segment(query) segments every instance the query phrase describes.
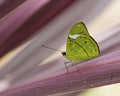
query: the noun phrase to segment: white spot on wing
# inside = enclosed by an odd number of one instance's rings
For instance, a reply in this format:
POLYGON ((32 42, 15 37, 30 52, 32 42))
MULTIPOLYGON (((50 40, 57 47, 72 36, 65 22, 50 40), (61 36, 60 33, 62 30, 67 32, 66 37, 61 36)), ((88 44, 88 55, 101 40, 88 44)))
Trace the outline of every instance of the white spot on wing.
POLYGON ((73 35, 69 35, 70 38, 75 39, 80 36, 80 34, 77 34, 73 35))

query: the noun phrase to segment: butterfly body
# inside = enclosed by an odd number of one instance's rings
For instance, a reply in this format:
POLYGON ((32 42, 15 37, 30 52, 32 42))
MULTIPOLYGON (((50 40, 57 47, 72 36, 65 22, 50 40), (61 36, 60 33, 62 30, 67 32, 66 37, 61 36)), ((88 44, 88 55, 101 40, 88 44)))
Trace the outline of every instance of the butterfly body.
POLYGON ((63 56, 64 56, 71 61, 76 62, 78 61, 91 59, 96 57, 99 56, 99 48, 97 43, 89 34, 85 25, 83 24, 85 23, 80 22, 78 23, 77 23, 73 26, 68 35, 66 46, 66 52, 62 52, 63 56))

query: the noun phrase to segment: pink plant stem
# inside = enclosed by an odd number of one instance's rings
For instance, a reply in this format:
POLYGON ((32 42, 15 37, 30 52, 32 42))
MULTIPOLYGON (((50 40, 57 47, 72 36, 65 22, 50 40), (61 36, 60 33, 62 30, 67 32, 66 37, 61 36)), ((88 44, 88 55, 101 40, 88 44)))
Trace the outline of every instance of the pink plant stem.
POLYGON ((23 85, 23 86, 11 89, 8 89, 7 91, 0 93, 0 96, 44 96, 49 95, 66 92, 73 91, 82 90, 80 91, 85 90, 91 88, 105 85, 110 84, 116 83, 120 82, 120 51, 116 51, 116 52, 111 53, 97 58, 92 60, 87 61, 80 64, 77 65, 79 65, 79 69, 81 72, 80 74, 77 70, 76 72, 76 68, 73 68, 73 70, 67 74, 67 73, 62 74, 58 74, 58 75, 47 78, 46 79, 35 82, 29 83, 31 84, 23 85))

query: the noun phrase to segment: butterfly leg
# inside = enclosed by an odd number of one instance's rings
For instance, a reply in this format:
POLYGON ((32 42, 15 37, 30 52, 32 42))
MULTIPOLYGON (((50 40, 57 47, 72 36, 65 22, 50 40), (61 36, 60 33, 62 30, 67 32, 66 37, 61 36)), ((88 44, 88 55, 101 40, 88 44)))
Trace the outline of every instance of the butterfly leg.
POLYGON ((110 79, 110 84, 113 78, 113 74, 111 74, 110 79))
POLYGON ((78 66, 75 62, 71 62, 73 63, 71 64, 76 66, 78 72, 81 73, 78 66))
POLYGON ((72 66, 74 66, 74 62, 72 62, 72 66))
POLYGON ((64 62, 65 67, 67 70, 67 75, 68 73, 68 68, 67 63, 69 62, 64 62))

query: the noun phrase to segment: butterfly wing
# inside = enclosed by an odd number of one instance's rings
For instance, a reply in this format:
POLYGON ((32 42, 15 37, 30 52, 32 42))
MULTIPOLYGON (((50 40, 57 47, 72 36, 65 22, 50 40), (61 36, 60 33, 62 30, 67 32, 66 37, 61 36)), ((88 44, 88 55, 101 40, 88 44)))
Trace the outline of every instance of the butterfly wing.
POLYGON ((79 35, 79 36, 75 38, 69 37, 68 36, 66 47, 66 57, 70 60, 76 62, 77 61, 91 59, 97 57, 99 54, 99 48, 96 42, 91 36, 87 35, 79 35))
POLYGON ((79 22, 75 24, 71 29, 69 33, 69 35, 82 34, 89 35, 89 34, 85 25, 83 22, 79 22))

